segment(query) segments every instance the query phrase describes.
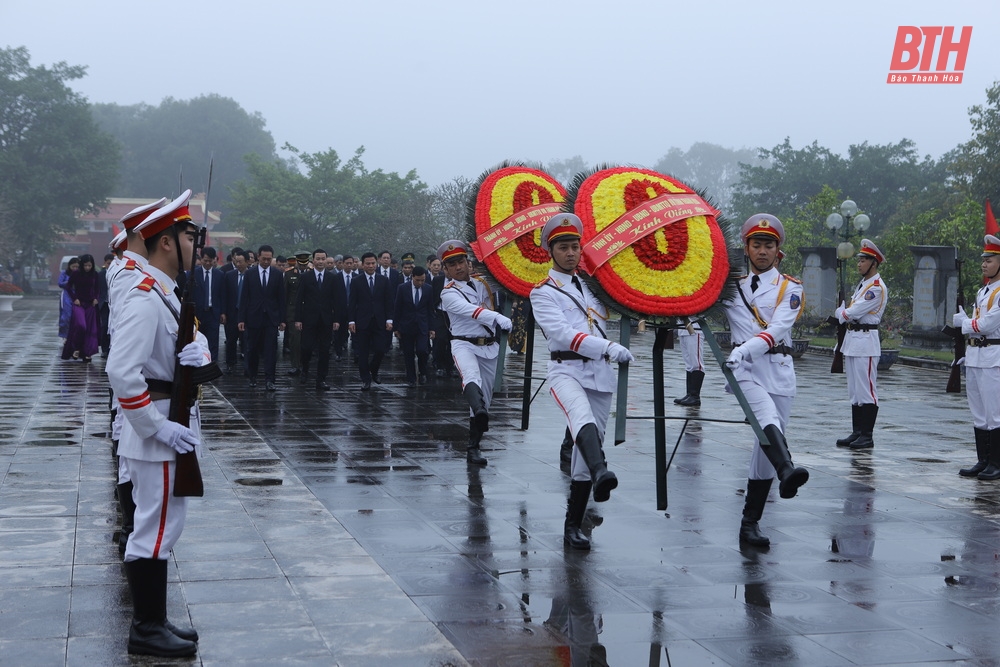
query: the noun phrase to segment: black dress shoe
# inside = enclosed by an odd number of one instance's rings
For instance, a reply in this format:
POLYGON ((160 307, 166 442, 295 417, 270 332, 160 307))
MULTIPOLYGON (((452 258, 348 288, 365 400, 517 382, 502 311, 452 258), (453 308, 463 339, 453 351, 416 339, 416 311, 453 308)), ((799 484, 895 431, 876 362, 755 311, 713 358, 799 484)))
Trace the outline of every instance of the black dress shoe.
POLYGON ((377 373, 372 373, 371 376, 371 380, 376 384, 382 384, 381 379, 379 374, 377 373))
POLYGON ((418 377, 418 384, 422 385, 427 384, 428 379, 427 375, 423 374, 418 377))
POLYGON ((256 379, 250 379, 249 382, 249 386, 251 387, 255 387, 257 386, 257 382, 256 379))
POLYGON ((407 384, 408 387, 415 387, 416 385, 416 381, 412 380, 407 380, 406 384, 407 384))
POLYGON ((330 385, 324 381, 319 381, 321 382, 317 382, 316 387, 317 391, 327 391, 331 390, 330 385))
POLYGON ((301 374, 301 369, 295 368, 288 371, 288 375, 293 376, 297 376, 301 374))
POLYGON ((447 376, 447 372, 443 369, 436 369, 435 373, 437 377, 443 378, 447 376))
POLYGON ((272 381, 267 381, 266 384, 266 390, 270 392, 272 392, 276 391, 276 386, 274 382, 272 381))
POLYGON ((334 356, 334 361, 337 362, 341 362, 342 360, 342 355, 338 354, 334 356))
POLYGON ((362 383, 361 391, 370 391, 371 387, 371 382, 367 381, 366 381, 362 383))

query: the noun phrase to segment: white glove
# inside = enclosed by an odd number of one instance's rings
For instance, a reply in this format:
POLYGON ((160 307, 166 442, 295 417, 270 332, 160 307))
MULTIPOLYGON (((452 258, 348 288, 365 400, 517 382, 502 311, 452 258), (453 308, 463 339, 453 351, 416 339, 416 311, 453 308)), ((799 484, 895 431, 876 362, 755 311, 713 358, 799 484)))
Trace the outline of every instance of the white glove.
POLYGON ((200 367, 209 363, 209 355, 207 350, 197 341, 193 341, 185 346, 178 354, 178 359, 183 366, 200 367))
POLYGON ((196 446, 200 444, 200 440, 193 431, 175 422, 166 420, 154 436, 156 440, 170 447, 179 453, 187 453, 193 451, 196 446))
POLYGON ((953 325, 955 328, 962 329, 963 323, 969 319, 964 309, 960 309, 953 317, 953 325))
POLYGON ((502 330, 507 332, 511 331, 513 324, 511 319, 501 314, 497 314, 495 318, 495 324, 502 330))
POLYGON ((614 342, 610 342, 607 352, 607 354, 611 360, 620 363, 629 363, 635 360, 633 355, 628 348, 614 342))
POLYGON ((847 322, 846 309, 843 304, 835 310, 835 315, 840 323, 843 324, 847 322))
POLYGON ((733 349, 726 362, 726 366, 731 369, 734 370, 740 366, 745 360, 745 352, 741 346, 733 349))

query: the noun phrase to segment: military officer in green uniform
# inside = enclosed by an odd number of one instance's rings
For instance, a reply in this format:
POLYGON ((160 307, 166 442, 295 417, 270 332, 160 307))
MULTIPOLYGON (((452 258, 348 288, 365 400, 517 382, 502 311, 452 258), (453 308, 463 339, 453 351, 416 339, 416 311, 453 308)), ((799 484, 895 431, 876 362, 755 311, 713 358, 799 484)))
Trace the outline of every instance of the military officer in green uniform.
MULTIPOLYGON (((303 272, 307 271, 311 253, 304 251, 295 253, 295 262, 289 262, 289 268, 283 273, 285 290, 286 315, 288 323, 295 321, 295 309, 298 302, 298 292, 300 279, 303 272)), ((301 359, 301 330, 289 325, 285 331, 285 339, 288 343, 288 349, 290 357, 290 366, 289 375, 296 376, 302 374, 301 359)))

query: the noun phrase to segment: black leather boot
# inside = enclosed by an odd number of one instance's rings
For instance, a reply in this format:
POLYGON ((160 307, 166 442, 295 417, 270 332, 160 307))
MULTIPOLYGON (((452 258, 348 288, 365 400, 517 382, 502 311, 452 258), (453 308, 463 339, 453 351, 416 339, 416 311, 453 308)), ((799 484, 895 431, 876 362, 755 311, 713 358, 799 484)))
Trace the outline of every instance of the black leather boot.
POLYGON ((136 507, 132 496, 133 484, 129 481, 118 485, 118 497, 122 519, 121 528, 119 535, 119 552, 124 557, 128 539, 134 528, 134 515, 136 507))
POLYGON ((873 436, 874 425, 877 419, 878 408, 878 404, 864 404, 860 406, 861 430, 861 435, 854 442, 850 444, 850 449, 867 449, 874 447, 873 436))
POLYGON ((758 523, 762 516, 773 479, 761 480, 748 479, 743 514, 739 536, 740 542, 754 547, 766 547, 770 546, 769 538, 760 532, 758 523))
POLYGON ((841 447, 848 447, 861 436, 860 417, 860 407, 862 406, 852 404, 852 433, 846 437, 836 441, 836 446, 841 447))
POLYGON ((138 559, 124 564, 133 602, 134 614, 129 633, 128 650, 129 654, 148 655, 164 657, 184 657, 196 655, 197 646, 194 641, 182 638, 175 631, 187 632, 191 636, 198 637, 194 630, 182 631, 168 623, 166 616, 167 570, 167 561, 155 559, 138 559))
POLYGON ((618 486, 618 480, 614 473, 608 470, 599 434, 596 425, 592 423, 588 423, 581 428, 577 435, 576 444, 589 469, 593 486, 593 496, 595 502, 603 502, 609 500, 611 491, 618 486))
POLYGON ((977 454, 977 463, 968 468, 964 468, 959 471, 960 475, 966 477, 975 477, 987 467, 989 459, 989 431, 985 429, 974 428, 976 450, 977 454))
POLYGON ((989 448, 988 463, 987 467, 977 475, 978 480, 991 481, 1000 479, 1000 428, 988 431, 989 448))
POLYGON ((687 385, 687 392, 685 396, 674 400, 674 404, 687 407, 696 407, 701 405, 700 396, 701 389, 705 375, 704 371, 692 371, 687 373, 686 379, 687 385))
POLYGON ((489 431, 489 414, 485 404, 484 396, 480 387, 474 383, 467 383, 463 389, 463 393, 473 413, 473 417, 481 434, 489 431))
POLYGON ((763 428, 764 433, 771 444, 762 448, 766 456, 775 469, 779 482, 779 494, 781 498, 787 499, 795 496, 799 487, 808 482, 809 474, 806 469, 794 466, 784 436, 775 424, 771 424, 763 428))
POLYGON ((581 529, 592 485, 590 481, 571 481, 566 517, 564 525, 564 542, 573 549, 584 550, 590 550, 590 541, 581 529))
POLYGON ((570 429, 567 427, 565 431, 563 440, 560 447, 560 462, 563 464, 568 464, 571 462, 572 454, 572 450, 574 442, 570 429))
POLYGON ((482 454, 480 448, 482 433, 479 429, 476 418, 470 418, 470 432, 469 443, 467 447, 467 463, 478 465, 487 465, 488 461, 482 454))

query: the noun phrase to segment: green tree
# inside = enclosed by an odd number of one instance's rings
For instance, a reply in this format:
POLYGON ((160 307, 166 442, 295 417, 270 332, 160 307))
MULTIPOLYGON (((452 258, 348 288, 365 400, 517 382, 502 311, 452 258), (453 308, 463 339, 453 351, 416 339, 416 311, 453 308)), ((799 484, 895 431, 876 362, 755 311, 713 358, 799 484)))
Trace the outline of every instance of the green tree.
POLYGON ((691 186, 706 192, 720 210, 728 212, 732 201, 734 189, 740 178, 741 172, 741 163, 764 167, 759 161, 757 151, 748 148, 732 149, 706 142, 695 142, 687 152, 673 146, 654 166, 654 169, 679 179, 691 186))
POLYGON ((769 212, 781 218, 791 215, 827 186, 840 191, 857 202, 872 219, 872 234, 879 234, 900 205, 911 195, 947 179, 947 159, 936 161, 927 157, 920 159, 913 141, 904 139, 895 144, 873 145, 866 142, 850 146, 846 159, 815 143, 800 149, 794 149, 787 137, 783 143, 771 149, 758 149, 758 156, 764 165, 741 164, 741 177, 735 188, 733 203, 737 219, 744 219, 755 212, 769 212))
POLYGON ((248 113, 233 99, 212 94, 186 100, 164 99, 159 106, 102 104, 94 105, 94 114, 103 129, 117 138, 124 147, 124 155, 114 196, 127 197, 158 197, 178 192, 179 184, 202 192, 206 190, 210 157, 214 159, 212 192, 222 194, 210 205, 228 214, 228 190, 233 184, 247 176, 248 163, 243 158, 250 153, 272 161, 278 158, 273 137, 267 129, 264 118, 258 113, 248 113))
POLYGON ((317 153, 304 153, 287 144, 283 147, 293 155, 292 161, 266 160, 255 154, 247 155, 248 177, 231 187, 233 225, 251 239, 251 244, 268 243, 287 252, 300 248, 323 247, 331 252, 359 252, 384 249, 421 252, 433 246, 437 230, 432 210, 433 198, 414 170, 402 176, 394 172, 368 171, 363 162, 363 146, 345 163, 333 149, 317 153))
POLYGON ((987 91, 987 105, 975 105, 969 109, 970 122, 972 126, 973 136, 971 140, 961 146, 954 167, 954 172, 967 188, 972 197, 981 203, 989 197, 996 209, 1000 203, 1000 81, 996 81, 987 91))
POLYGON ((44 256, 63 233, 76 229, 76 212, 90 212, 105 204, 113 186, 120 156, 117 144, 112 137, 100 131, 92 116, 86 99, 71 89, 66 83, 84 77, 87 68, 59 62, 49 67, 31 65, 29 53, 25 47, 0 49, 0 197, 9 213, 11 234, 5 234, 0 245, 0 263, 36 268, 44 263, 44 256))

